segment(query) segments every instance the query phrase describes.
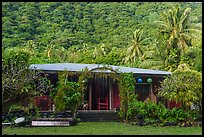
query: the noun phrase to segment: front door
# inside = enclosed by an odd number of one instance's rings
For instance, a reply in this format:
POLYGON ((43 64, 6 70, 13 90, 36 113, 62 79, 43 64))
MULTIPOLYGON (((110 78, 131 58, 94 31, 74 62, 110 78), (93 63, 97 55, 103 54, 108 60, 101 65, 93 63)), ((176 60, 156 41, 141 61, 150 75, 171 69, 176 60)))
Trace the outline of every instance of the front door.
MULTIPOLYGON (((92 82, 92 108, 90 109, 94 110, 103 109, 103 107, 100 108, 99 105, 99 100, 101 100, 102 102, 102 100, 109 104, 109 84, 108 79, 102 78, 95 78, 92 82)), ((108 107, 109 109, 109 106, 108 107)), ((105 110, 105 107, 104 108, 105 110)))

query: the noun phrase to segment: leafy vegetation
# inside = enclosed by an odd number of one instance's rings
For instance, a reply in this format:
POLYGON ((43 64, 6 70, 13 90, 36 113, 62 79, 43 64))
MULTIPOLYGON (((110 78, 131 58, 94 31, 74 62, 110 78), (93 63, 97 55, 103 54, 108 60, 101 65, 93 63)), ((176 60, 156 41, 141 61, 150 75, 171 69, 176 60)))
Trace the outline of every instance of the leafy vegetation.
MULTIPOLYGON (((24 100, 29 99, 37 93, 45 92, 50 89, 46 86, 51 86, 49 80, 39 78, 37 72, 29 70, 29 65, 33 63, 58 63, 62 62, 79 63, 92 63, 114 65, 118 65, 172 71, 173 75, 162 82, 160 95, 168 99, 183 103, 186 108, 194 104, 198 107, 199 112, 202 113, 202 81, 201 77, 202 73, 202 25, 202 4, 198 2, 177 3, 133 2, 63 2, 2 2, 2 52, 3 56, 2 65, 2 100, 3 106, 10 105, 8 102, 21 105, 24 100), (188 69, 180 69, 183 65, 188 66, 188 69), (34 83, 39 83, 36 88, 34 83)), ((135 93, 133 95, 135 81, 131 74, 122 74, 119 80, 118 75, 111 68, 103 67, 101 68, 95 68, 100 70, 107 69, 114 73, 109 74, 99 73, 94 76, 100 77, 111 78, 119 81, 121 104, 121 108, 120 115, 127 121, 134 121, 135 114, 140 114, 150 120, 165 122, 177 122, 190 120, 194 120, 194 113, 190 113, 187 109, 171 110, 166 109, 160 104, 158 105, 136 101, 135 93)), ((67 73, 62 74, 59 78, 59 85, 56 89, 54 101, 58 112, 70 108, 75 114, 78 107, 83 99, 87 80, 93 78, 89 73, 94 70, 85 70, 80 76, 78 82, 71 82, 67 81, 67 73)))
POLYGON ((195 109, 196 107, 202 116, 202 74, 196 71, 192 70, 191 70, 186 66, 183 64, 184 65, 180 65, 179 68, 175 71, 173 73, 171 77, 167 77, 161 84, 161 89, 160 87, 159 95, 160 95, 170 100, 176 101, 177 102, 181 102, 184 109, 188 109, 193 105, 194 105, 195 109))
POLYGON ((198 126, 198 122, 199 116, 196 111, 188 110, 183 110, 182 108, 178 109, 177 108, 169 109, 167 108, 161 103, 156 104, 151 102, 152 101, 146 102, 136 101, 130 103, 130 106, 127 112, 129 114, 128 121, 130 123, 134 124, 138 123, 136 117, 138 114, 143 116, 144 120, 147 125, 149 124, 157 126, 165 126, 170 125, 186 127, 187 126, 198 126))
POLYGON ((50 3, 46 2, 2 2, 2 39, 3 49, 11 49, 16 48, 25 51, 31 55, 28 63, 51 63, 58 62, 93 63, 101 64, 118 65, 144 68, 174 71, 180 64, 187 63, 193 70, 202 71, 202 60, 200 59, 202 51, 202 32, 202 4, 198 2, 177 2, 179 3, 163 2, 159 3, 155 2, 71 2, 54 2, 50 3))
POLYGON ((29 67, 28 58, 29 60, 29 54, 25 52, 17 50, 11 50, 7 49, 3 51, 2 70, 2 105, 4 106, 3 110, 8 108, 12 103, 17 104, 25 105, 25 103, 30 103, 29 101, 33 96, 38 95, 47 91, 42 89, 47 89, 48 86, 49 88, 48 80, 46 83, 45 78, 40 77, 39 73, 34 69, 35 70, 30 70, 29 67), (43 90, 42 92, 40 91, 43 90))
POLYGON ((133 74, 131 73, 122 73, 121 75, 120 73, 119 88, 120 104, 120 108, 119 115, 123 120, 128 121, 129 115, 133 115, 127 112, 131 109, 132 109, 130 103, 135 102, 136 100, 136 94, 134 93, 135 91, 135 79, 133 78, 133 74))
POLYGON ((173 68, 176 68, 172 66, 178 66, 180 62, 181 55, 183 55, 188 46, 189 47, 192 46, 192 42, 193 37, 196 37, 195 34, 197 35, 200 31, 200 35, 201 33, 201 24, 195 23, 191 23, 195 20, 191 18, 190 19, 190 14, 191 8, 187 8, 183 10, 178 6, 177 6, 175 7, 174 7, 168 11, 163 13, 163 21, 158 22, 161 27, 161 33, 162 33, 167 36, 166 51, 167 57, 165 61, 165 66, 170 68, 170 70, 173 70, 173 68))
POLYGON ((63 71, 65 72, 61 72, 61 74, 59 74, 59 83, 58 88, 59 88, 57 92, 55 97, 54 98, 54 103, 56 108, 56 112, 59 112, 67 110, 71 110, 72 113, 74 117, 76 117, 76 113, 78 109, 81 104, 81 96, 82 96, 79 88, 80 88, 79 84, 76 82, 71 82, 67 80, 68 75, 67 71, 63 71))

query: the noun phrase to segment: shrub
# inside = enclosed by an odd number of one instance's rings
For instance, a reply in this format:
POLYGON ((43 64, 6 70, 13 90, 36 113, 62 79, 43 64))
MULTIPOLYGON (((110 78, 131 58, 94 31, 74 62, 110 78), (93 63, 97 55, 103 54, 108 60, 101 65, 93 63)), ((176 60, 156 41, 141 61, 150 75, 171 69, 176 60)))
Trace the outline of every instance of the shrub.
POLYGON ((182 109, 173 108, 172 110, 167 108, 161 103, 160 102, 157 104, 154 103, 149 101, 147 102, 135 101, 137 102, 133 102, 129 103, 129 108, 127 112, 128 121, 131 123, 134 122, 136 122, 136 115, 138 115, 138 114, 143 116, 146 122, 152 123, 157 125, 161 124, 162 125, 172 125, 170 124, 177 125, 182 125, 182 123, 191 122, 195 121, 197 116, 195 110, 194 112, 189 110, 190 111, 185 111, 182 109))
POLYGON ((177 70, 173 72, 172 76, 166 78, 161 84, 161 88, 159 90, 159 94, 157 94, 164 97, 164 98, 178 102, 182 102, 182 105, 183 109, 188 110, 190 106, 194 105, 197 106, 197 109, 201 116, 202 114, 202 73, 198 72, 194 70, 191 70, 187 68, 178 68, 177 70))
POLYGON ((57 86, 58 90, 56 96, 55 95, 54 100, 55 107, 56 112, 64 111, 69 109, 70 110, 71 110, 74 117, 76 116, 76 112, 79 107, 79 106, 81 103, 81 96, 80 87, 78 83, 76 82, 71 82, 67 80, 67 78, 66 73, 62 73, 60 77, 60 79, 58 87, 57 86))

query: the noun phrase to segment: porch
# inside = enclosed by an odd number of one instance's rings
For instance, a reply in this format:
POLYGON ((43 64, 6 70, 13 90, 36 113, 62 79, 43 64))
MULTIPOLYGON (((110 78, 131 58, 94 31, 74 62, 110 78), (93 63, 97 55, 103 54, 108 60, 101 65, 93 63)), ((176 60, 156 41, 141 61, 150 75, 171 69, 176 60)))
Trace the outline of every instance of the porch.
MULTIPOLYGON (((120 107, 119 95, 118 84, 114 82, 113 81, 111 78, 106 78, 108 79, 102 78, 95 78, 93 79, 89 79, 88 82, 88 87, 85 93, 84 98, 84 102, 87 106, 86 110, 89 110, 89 112, 96 112, 93 110, 113 110, 120 107), (93 111, 90 111, 91 110, 93 111)), ((82 110, 84 109, 82 105, 82 110)))

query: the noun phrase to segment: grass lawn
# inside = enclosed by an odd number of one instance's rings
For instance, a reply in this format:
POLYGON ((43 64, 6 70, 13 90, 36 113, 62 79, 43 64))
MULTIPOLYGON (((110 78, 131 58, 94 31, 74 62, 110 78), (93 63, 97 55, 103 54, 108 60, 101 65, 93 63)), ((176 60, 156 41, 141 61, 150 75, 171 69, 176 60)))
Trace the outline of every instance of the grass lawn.
POLYGON ((130 135, 202 135, 202 127, 163 127, 143 126, 144 127, 133 125, 127 124, 119 122, 81 122, 76 125, 77 126, 61 127, 10 127, 2 128, 2 135, 6 134, 13 135, 11 134, 24 135, 101 135, 130 135))

